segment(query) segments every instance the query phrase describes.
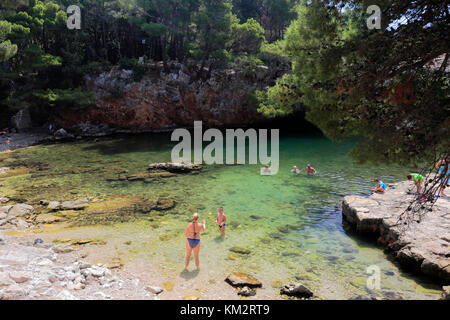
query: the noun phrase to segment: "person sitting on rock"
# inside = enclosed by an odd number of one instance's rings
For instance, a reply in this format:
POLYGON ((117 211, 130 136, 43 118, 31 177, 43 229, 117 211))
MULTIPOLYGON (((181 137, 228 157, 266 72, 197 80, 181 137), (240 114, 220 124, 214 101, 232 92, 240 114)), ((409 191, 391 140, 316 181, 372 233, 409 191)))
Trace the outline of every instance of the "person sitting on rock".
POLYGON ((377 178, 375 178, 374 181, 376 184, 376 185, 372 190, 373 192, 371 193, 378 193, 376 192, 382 193, 386 190, 386 186, 382 181, 377 178))
POLYGON ((412 174, 407 175, 407 179, 411 181, 412 179, 416 187, 418 195, 419 194, 421 194, 422 190, 422 189, 424 178, 425 177, 420 174, 414 173, 410 173, 412 174))

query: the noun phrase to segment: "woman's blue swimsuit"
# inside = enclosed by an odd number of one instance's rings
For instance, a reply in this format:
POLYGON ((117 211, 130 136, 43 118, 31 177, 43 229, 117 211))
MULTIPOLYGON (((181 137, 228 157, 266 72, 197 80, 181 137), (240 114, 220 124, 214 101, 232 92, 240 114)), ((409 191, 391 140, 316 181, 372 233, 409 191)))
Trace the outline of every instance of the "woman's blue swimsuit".
MULTIPOLYGON (((200 239, 197 239, 187 238, 189 245, 193 250, 200 242, 200 239)), ((196 222, 193 223, 194 231, 194 237, 195 237, 197 233, 195 231, 195 224, 196 222)))

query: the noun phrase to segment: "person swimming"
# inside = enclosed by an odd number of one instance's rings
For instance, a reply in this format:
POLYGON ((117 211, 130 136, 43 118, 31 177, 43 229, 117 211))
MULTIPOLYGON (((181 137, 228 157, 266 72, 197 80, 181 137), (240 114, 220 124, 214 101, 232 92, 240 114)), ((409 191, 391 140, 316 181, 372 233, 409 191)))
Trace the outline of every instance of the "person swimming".
POLYGON ((5 142, 5 150, 6 152, 10 152, 11 151, 10 148, 10 140, 8 137, 5 142))
POLYGON ((304 169, 306 174, 312 174, 314 175, 318 172, 312 167, 310 166, 312 165, 307 164, 305 169, 304 169))
POLYGON ((299 174, 300 172, 300 170, 294 165, 292 169, 291 170, 292 173, 299 174))
POLYGON ((260 174, 263 175, 271 175, 271 168, 267 165, 266 164, 264 168, 260 168, 260 174))
POLYGON ((218 224, 219 230, 220 231, 222 236, 225 236, 226 221, 226 216, 223 211, 223 207, 220 207, 219 210, 217 217, 214 223, 214 224, 218 224))
POLYGON ((194 251, 194 253, 196 268, 199 269, 199 261, 200 239, 200 232, 206 230, 206 220, 203 220, 203 223, 201 224, 198 223, 199 216, 198 213, 193 213, 193 222, 189 223, 188 224, 185 231, 186 241, 186 254, 185 269, 187 269, 189 264, 192 251, 194 251))
POLYGON ((382 181, 377 178, 375 178, 374 181, 376 184, 376 186, 372 189, 373 193, 378 193, 376 192, 384 193, 385 189, 386 191, 386 186, 382 181))

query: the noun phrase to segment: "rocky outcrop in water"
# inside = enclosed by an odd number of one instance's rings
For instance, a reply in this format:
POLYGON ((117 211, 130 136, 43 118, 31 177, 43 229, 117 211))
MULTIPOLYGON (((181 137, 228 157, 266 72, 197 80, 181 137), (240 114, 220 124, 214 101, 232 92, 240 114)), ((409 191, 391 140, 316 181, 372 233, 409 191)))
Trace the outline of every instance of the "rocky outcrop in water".
POLYGON ((411 191, 413 187, 412 183, 406 181, 391 185, 384 194, 374 194, 369 197, 353 196, 346 196, 342 204, 343 222, 349 227, 359 233, 371 235, 377 237, 379 243, 387 247, 404 267, 411 269, 435 279, 441 283, 450 284, 450 199, 440 198, 435 204, 432 211, 427 213, 419 223, 413 222, 406 228, 398 222, 398 217, 408 206, 415 196, 411 191))
POLYGON ((254 277, 245 273, 233 272, 225 279, 225 281, 234 287, 242 287, 257 288, 262 287, 262 283, 254 277))
POLYGON ((148 170, 165 170, 171 172, 177 173, 184 172, 188 172, 197 171, 201 169, 203 165, 197 164, 189 164, 179 163, 167 162, 165 163, 153 163, 149 165, 148 170))
POLYGON ((66 128, 76 126, 81 123, 94 125, 105 124, 115 127, 130 129, 137 131, 148 129, 166 129, 182 126, 192 126, 194 120, 202 120, 206 126, 244 125, 249 124, 261 119, 252 100, 252 93, 254 89, 262 89, 274 84, 275 79, 289 70, 287 61, 284 65, 244 67, 238 69, 212 70, 209 77, 205 79, 197 78, 198 66, 194 64, 182 64, 175 62, 169 64, 170 71, 166 74, 159 64, 150 65, 150 70, 140 81, 135 82, 132 70, 114 70, 95 76, 86 76, 86 87, 96 93, 96 106, 80 112, 67 110, 60 113, 59 126, 66 128))
POLYGON ((294 284, 290 284, 285 286, 280 290, 280 294, 291 296, 294 296, 300 298, 309 298, 313 296, 313 292, 308 288, 302 284, 301 283, 298 283, 294 284))

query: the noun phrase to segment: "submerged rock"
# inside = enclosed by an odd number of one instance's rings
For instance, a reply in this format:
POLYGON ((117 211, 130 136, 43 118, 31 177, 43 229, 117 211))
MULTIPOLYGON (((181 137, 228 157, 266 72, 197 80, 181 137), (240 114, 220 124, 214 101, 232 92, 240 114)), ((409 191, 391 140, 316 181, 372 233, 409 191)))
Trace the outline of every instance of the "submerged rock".
POLYGON ((301 283, 297 283, 295 284, 290 284, 285 286, 280 290, 280 294, 282 294, 290 296, 294 296, 300 298, 309 298, 313 296, 313 292, 308 288, 302 284, 301 283))
POLYGON ((166 171, 179 173, 197 171, 202 169, 202 166, 199 164, 191 164, 177 163, 168 162, 164 163, 153 163, 149 165, 148 169, 151 170, 159 169, 160 170, 166 170, 166 171))
POLYGON ((156 205, 154 208, 154 210, 162 211, 163 210, 168 210, 174 208, 176 204, 174 200, 165 199, 162 199, 158 200, 156 205))
POLYGON ((237 294, 242 296, 249 297, 247 296, 252 296, 256 295, 256 290, 252 288, 247 287, 249 286, 245 286, 243 287, 238 289, 238 290, 237 294))
POLYGON ((63 221, 65 220, 65 218, 48 214, 40 214, 36 217, 35 221, 36 223, 43 224, 50 224, 63 221))
POLYGON ((50 201, 48 204, 47 209, 52 210, 57 210, 61 208, 61 205, 59 201, 50 201))
POLYGON ((61 204, 61 208, 64 210, 76 210, 83 209, 89 206, 89 202, 88 199, 79 199, 75 201, 66 201, 61 204))
POLYGON ((234 272, 229 275, 225 280, 226 282, 235 287, 242 287, 246 286, 250 288, 262 287, 262 283, 258 280, 252 276, 244 273, 234 272))
POLYGON ((388 291, 384 291, 386 292, 382 292, 383 297, 388 300, 404 300, 403 297, 398 294, 394 292, 388 291))
POLYGON ((232 252, 240 254, 244 254, 247 255, 251 253, 251 251, 247 249, 239 247, 235 247, 237 246, 230 248, 229 250, 232 252))

